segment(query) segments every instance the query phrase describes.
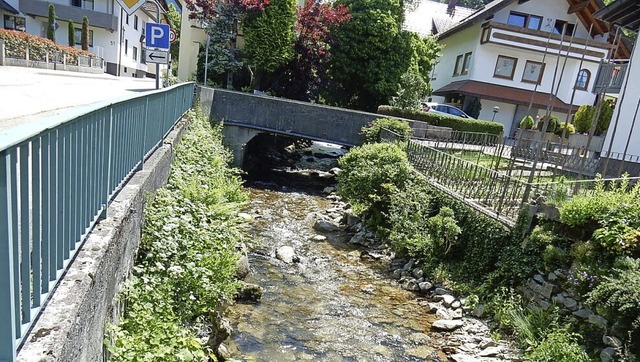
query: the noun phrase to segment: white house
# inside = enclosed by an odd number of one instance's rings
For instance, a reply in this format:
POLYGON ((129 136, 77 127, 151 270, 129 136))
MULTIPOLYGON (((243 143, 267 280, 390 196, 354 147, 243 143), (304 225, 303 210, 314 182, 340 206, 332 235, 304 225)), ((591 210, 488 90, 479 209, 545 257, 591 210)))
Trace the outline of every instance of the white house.
MULTIPOLYGON (((74 21, 76 47, 80 48, 81 40, 81 31, 83 18, 87 16, 89 23, 89 51, 105 59, 106 65, 105 71, 113 75, 135 77, 155 76, 155 66, 148 66, 145 62, 145 57, 143 45, 145 22, 155 22, 155 5, 150 2, 146 4, 131 15, 127 15, 116 0, 0 0, 0 13, 3 19, 3 28, 20 31, 46 38, 48 20, 49 4, 54 4, 55 10, 57 27, 55 31, 56 43, 63 45, 68 45, 68 20, 74 21)), ((166 12, 166 1, 159 1, 163 7, 162 12, 166 12)))
MULTIPOLYGON (((482 108, 478 119, 494 120, 504 125, 506 135, 513 135, 521 119, 528 114, 534 117, 545 115, 547 111, 564 121, 583 104, 593 105, 597 96, 592 92, 593 80, 601 60, 612 57, 614 46, 609 43, 609 30, 605 23, 593 18, 593 13, 605 5, 599 0, 495 0, 439 35, 439 42, 445 46, 432 77, 433 101, 444 103, 457 103, 465 110, 476 97, 480 100, 482 108)), ((627 48, 621 47, 617 50, 622 53, 627 48)))
POLYGON ((422 36, 434 35, 445 31, 454 26, 462 20, 474 13, 474 9, 458 6, 456 1, 452 0, 446 3, 430 0, 423 0, 413 6, 407 6, 405 13, 405 20, 402 27, 406 30, 414 32, 422 36))
MULTIPOLYGON (((640 176, 640 142, 638 142, 640 134, 640 49, 636 42, 628 64, 614 65, 614 71, 627 71, 620 86, 619 100, 613 115, 606 137, 599 169, 603 174, 617 176, 623 171, 629 172, 631 176, 640 176)), ((616 0, 612 4, 597 12, 595 16, 612 24, 638 32, 640 28, 640 3, 635 0, 616 0)), ((604 64, 602 73, 608 73, 604 64)))

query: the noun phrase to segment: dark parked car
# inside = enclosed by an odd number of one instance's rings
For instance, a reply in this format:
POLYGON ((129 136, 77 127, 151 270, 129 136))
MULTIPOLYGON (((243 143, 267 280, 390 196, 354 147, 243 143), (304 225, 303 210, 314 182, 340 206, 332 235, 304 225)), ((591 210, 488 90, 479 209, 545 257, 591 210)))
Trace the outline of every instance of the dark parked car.
POLYGON ((424 105, 423 109, 428 112, 434 111, 438 113, 443 113, 460 117, 464 118, 475 119, 468 115, 457 107, 453 105, 447 104, 441 104, 430 102, 424 105))

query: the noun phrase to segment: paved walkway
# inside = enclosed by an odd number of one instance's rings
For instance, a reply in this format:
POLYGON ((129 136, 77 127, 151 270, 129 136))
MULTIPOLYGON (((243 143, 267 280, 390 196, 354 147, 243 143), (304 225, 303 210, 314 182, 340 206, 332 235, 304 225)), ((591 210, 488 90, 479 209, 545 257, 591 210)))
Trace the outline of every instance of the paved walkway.
POLYGON ((60 113, 75 106, 88 104, 121 96, 155 89, 155 80, 148 78, 139 78, 117 77, 107 74, 92 74, 21 67, 0 66, 0 134, 10 128, 33 121, 39 118, 60 113))

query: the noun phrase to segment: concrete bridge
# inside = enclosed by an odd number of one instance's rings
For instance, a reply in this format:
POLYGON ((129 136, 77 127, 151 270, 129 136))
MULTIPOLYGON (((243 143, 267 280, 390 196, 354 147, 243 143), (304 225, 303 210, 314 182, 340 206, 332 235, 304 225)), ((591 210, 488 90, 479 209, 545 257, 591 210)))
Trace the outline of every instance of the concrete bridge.
POLYGON ((273 97, 226 90, 200 87, 198 91, 202 110, 214 121, 223 121, 224 125, 223 133, 225 145, 231 149, 237 166, 242 166, 246 144, 259 133, 272 133, 348 146, 352 146, 362 144, 363 138, 360 131, 363 126, 375 119, 385 117, 381 115, 273 97))

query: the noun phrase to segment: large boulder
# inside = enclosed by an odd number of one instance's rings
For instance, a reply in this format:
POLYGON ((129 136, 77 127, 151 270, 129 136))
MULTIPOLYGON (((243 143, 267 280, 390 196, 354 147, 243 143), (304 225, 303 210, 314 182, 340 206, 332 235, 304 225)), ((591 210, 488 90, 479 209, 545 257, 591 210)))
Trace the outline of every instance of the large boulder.
POLYGON ((294 250, 291 246, 280 246, 276 251, 276 258, 288 264, 299 261, 299 259, 294 250))
POLYGON ((316 221, 313 227, 315 231, 327 233, 339 231, 341 229, 338 225, 331 221, 325 220, 319 219, 321 220, 316 220, 316 221))

